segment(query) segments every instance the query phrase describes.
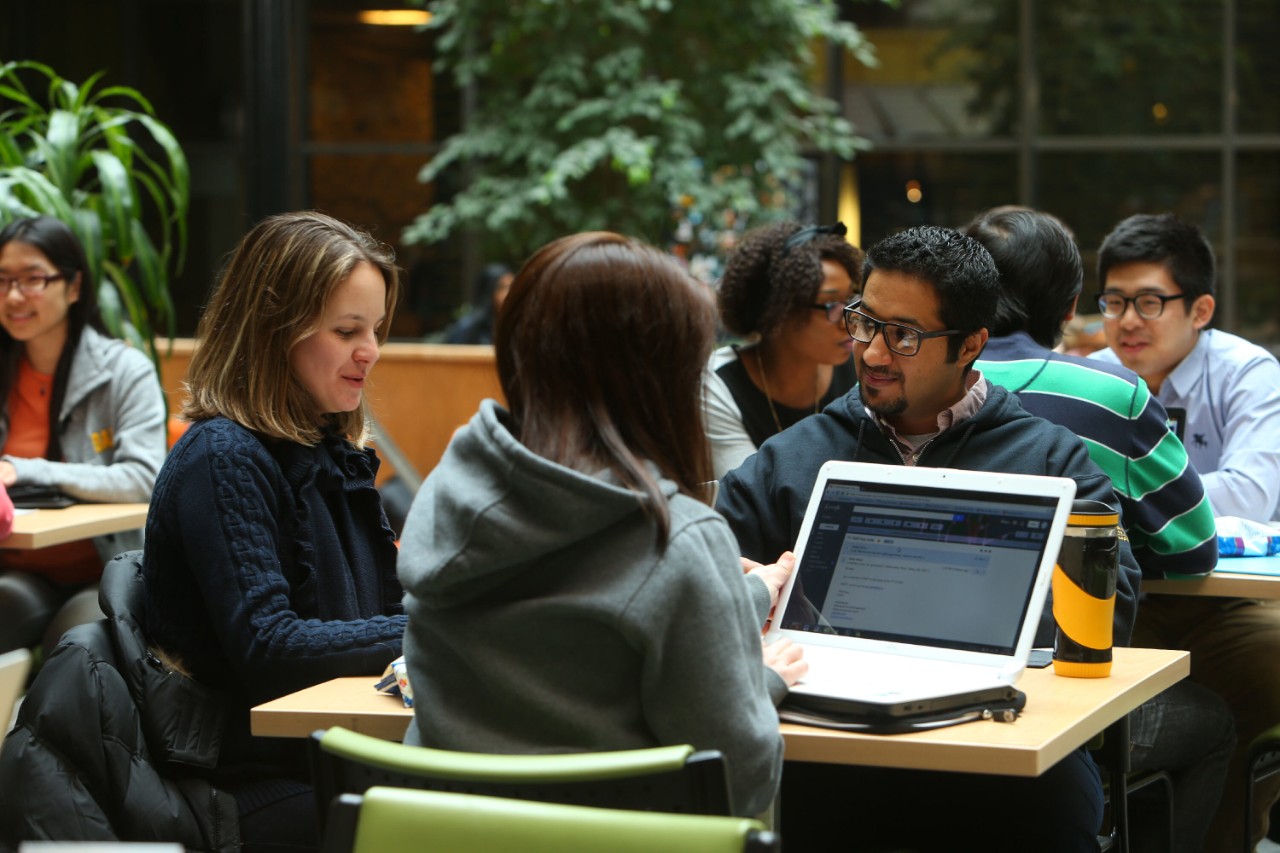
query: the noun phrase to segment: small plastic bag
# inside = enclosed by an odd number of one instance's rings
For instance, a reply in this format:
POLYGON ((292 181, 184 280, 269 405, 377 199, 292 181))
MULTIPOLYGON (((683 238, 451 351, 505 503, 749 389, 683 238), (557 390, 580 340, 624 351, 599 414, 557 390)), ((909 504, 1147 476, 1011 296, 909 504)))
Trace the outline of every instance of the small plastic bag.
POLYGON ((1273 556, 1280 553, 1280 526, 1231 516, 1225 516, 1216 518, 1219 557, 1273 556))
POLYGON ((400 696, 405 707, 413 708, 413 691, 408 679, 404 658, 402 655, 390 663, 375 686, 378 691, 400 696))

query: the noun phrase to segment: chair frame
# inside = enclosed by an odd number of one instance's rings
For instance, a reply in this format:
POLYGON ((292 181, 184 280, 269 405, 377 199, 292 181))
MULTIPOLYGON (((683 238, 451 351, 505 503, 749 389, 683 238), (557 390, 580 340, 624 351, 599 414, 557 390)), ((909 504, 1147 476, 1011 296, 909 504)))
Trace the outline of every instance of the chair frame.
POLYGON ((727 816, 733 815, 723 754, 717 751, 696 751, 688 745, 616 752, 545 755, 496 755, 447 751, 390 742, 338 728, 313 732, 309 740, 312 772, 320 814, 325 815, 336 797, 345 793, 358 794, 379 785, 628 810, 727 816))
MULTIPOLYGON (((331 803, 329 824, 320 849, 320 853, 352 853, 357 839, 362 810, 366 797, 385 796, 386 789, 376 788, 363 794, 343 793, 331 803)), ((682 815, 695 820, 700 818, 742 824, 750 827, 743 835, 742 853, 781 853, 781 840, 777 834, 764 828, 757 820, 701 815, 696 816, 682 815)), ((574 812, 581 813, 587 810, 603 813, 624 811, 575 806, 566 809, 564 817, 572 818, 574 812)), ((473 798, 477 801, 492 802, 495 798, 479 795, 445 793, 446 797, 462 799, 473 798)), ((563 804, 542 803, 553 810, 558 810, 563 804)))

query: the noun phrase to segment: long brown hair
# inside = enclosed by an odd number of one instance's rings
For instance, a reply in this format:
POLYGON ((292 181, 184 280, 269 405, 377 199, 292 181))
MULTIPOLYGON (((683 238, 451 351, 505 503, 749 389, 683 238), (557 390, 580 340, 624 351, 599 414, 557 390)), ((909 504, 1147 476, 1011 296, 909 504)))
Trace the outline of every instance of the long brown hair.
MULTIPOLYGON (((385 342, 399 292, 398 274, 390 248, 376 242, 367 234, 325 214, 309 211, 276 215, 261 221, 240 241, 223 270, 197 330, 198 345, 191 359, 186 385, 189 396, 182 414, 191 421, 222 415, 266 436, 312 445, 322 438, 312 399, 289 367, 289 353, 297 344, 318 331, 328 299, 362 261, 379 270, 386 285, 386 317, 378 334, 379 343, 385 342)), ((359 409, 327 415, 341 433, 360 446, 368 438, 368 419, 363 398, 359 409)))
POLYGON ((711 475, 710 453, 701 416, 701 376, 714 341, 715 307, 710 291, 687 274, 672 257, 638 241, 610 232, 587 232, 561 238, 539 249, 518 272, 498 320, 495 335, 498 372, 519 440, 535 453, 581 472, 610 469, 625 485, 643 495, 643 507, 657 522, 659 546, 664 548, 671 530, 667 502, 645 461, 651 462, 685 494, 703 499, 711 475))

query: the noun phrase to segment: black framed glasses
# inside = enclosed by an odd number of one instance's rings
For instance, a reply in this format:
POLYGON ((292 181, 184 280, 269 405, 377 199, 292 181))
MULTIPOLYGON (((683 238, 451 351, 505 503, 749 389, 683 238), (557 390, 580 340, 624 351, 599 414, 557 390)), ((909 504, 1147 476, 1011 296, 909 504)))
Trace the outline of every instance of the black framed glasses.
POLYGON ((878 320, 859 311, 860 302, 856 302, 844 308, 844 318, 847 331, 855 341, 864 344, 870 344, 878 333, 882 333, 887 346, 892 352, 909 357, 918 354, 922 341, 931 338, 967 334, 961 330, 947 330, 928 332, 901 324, 878 320))
POLYGON ((835 323, 840 323, 843 321, 844 311, 851 303, 840 301, 835 302, 817 303, 810 304, 812 309, 823 311, 830 322, 835 323))
POLYGON ((16 286, 22 294, 30 295, 43 292, 51 282, 65 279, 61 273, 48 274, 40 273, 23 273, 16 276, 10 276, 0 275, 0 293, 8 294, 16 286))
POLYGON ((1118 319, 1123 316, 1129 304, 1133 303, 1135 310, 1140 318, 1151 320, 1161 316, 1167 302, 1182 299, 1194 298, 1192 294, 1183 293, 1172 295, 1164 295, 1153 293, 1146 293, 1133 297, 1127 297, 1119 293, 1104 292, 1098 295, 1097 303, 1103 316, 1109 319, 1118 319))

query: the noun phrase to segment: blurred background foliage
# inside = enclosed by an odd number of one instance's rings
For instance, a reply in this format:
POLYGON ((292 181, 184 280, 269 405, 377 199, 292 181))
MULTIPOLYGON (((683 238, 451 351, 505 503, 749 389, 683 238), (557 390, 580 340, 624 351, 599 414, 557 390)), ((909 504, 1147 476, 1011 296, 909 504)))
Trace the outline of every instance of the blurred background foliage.
POLYGON ((826 0, 749 0, 676 3, 672 0, 439 0, 427 4, 437 36, 437 70, 448 70, 466 94, 464 129, 450 137, 418 177, 424 183, 452 176, 460 189, 418 217, 403 233, 407 243, 444 241, 463 228, 477 232, 487 256, 521 256, 568 231, 603 229, 625 232, 663 246, 679 231, 691 239, 712 222, 709 252, 723 242, 716 234, 794 212, 794 192, 810 156, 826 152, 849 160, 863 144, 833 101, 815 92, 813 82, 822 42, 868 66, 876 63, 872 47, 853 24, 839 20, 835 4, 826 0))

